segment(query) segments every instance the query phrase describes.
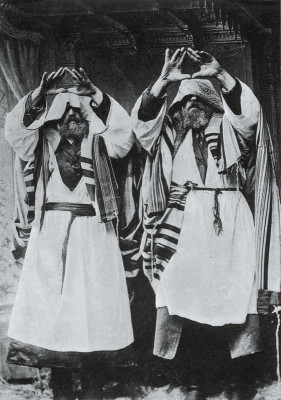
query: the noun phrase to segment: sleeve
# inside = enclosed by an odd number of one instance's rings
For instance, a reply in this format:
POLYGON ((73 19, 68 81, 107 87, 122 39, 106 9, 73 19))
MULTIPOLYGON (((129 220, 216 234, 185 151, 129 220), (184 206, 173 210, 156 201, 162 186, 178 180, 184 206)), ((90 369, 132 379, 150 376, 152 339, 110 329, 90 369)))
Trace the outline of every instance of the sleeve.
POLYGON ((153 96, 146 91, 141 96, 137 101, 132 111, 131 118, 132 125, 132 129, 141 145, 146 151, 152 155, 155 149, 155 145, 160 134, 166 113, 167 107, 167 103, 166 99, 167 95, 165 95, 160 99, 153 96))
POLYGON ((155 119, 159 113, 164 103, 165 99, 165 97, 159 97, 161 98, 156 97, 151 94, 151 89, 152 85, 150 85, 150 87, 143 93, 141 102, 138 113, 138 119, 144 122, 150 121, 155 119))
POLYGON ((110 99, 108 95, 104 93, 103 95, 103 99, 99 106, 98 107, 94 105, 93 100, 90 103, 90 105, 95 113, 102 121, 104 125, 106 125, 110 110, 110 99))
POLYGON ((33 157, 35 149, 38 143, 39 133, 38 129, 28 129, 24 122, 24 118, 26 111, 26 103, 29 95, 27 95, 21 99, 11 112, 7 114, 5 125, 5 136, 7 140, 17 155, 24 161, 29 161, 33 157))
MULTIPOLYGON (((110 104, 108 115, 106 119, 106 125, 105 129, 103 133, 101 133, 104 139, 107 149, 109 156, 113 158, 121 158, 125 157, 132 147, 134 142, 134 136, 131 127, 130 118, 128 114, 122 106, 116 101, 112 97, 107 96, 109 100, 109 106, 110 104)), ((92 126, 94 127, 96 121, 92 120, 92 126)), ((97 114, 98 119, 102 120, 97 114)), ((105 113, 102 115, 105 116, 105 113)))
POLYGON ((23 118, 23 123, 25 127, 27 127, 31 125, 36 119, 40 117, 40 115, 44 112, 45 108, 46 107, 44 103, 38 107, 34 107, 32 104, 32 102, 31 98, 32 92, 28 94, 25 105, 25 112, 23 118))
POLYGON ((239 81, 236 78, 236 83, 234 87, 230 91, 226 92, 227 91, 222 91, 222 94, 228 106, 235 115, 240 115, 241 113, 241 106, 240 99, 242 91, 241 85, 239 81))
POLYGON ((236 131, 246 139, 251 141, 254 137, 260 112, 260 105, 258 100, 251 90, 247 85, 242 82, 238 80, 241 89, 235 87, 233 93, 221 91, 223 95, 222 98, 223 102, 225 111, 225 115, 228 120, 236 131), (241 90, 240 99, 240 104, 238 104, 238 90, 241 90))

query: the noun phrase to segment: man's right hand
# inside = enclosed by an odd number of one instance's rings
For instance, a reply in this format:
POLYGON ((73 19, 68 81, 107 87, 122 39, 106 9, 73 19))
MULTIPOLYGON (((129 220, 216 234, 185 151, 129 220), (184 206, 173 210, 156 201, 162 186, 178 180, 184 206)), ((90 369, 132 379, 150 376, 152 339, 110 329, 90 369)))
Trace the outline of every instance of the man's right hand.
MULTIPOLYGON (((53 72, 48 76, 46 72, 43 74, 39 87, 38 87, 33 91, 31 96, 32 102, 32 106, 34 107, 38 107, 45 99, 46 95, 51 93, 52 90, 55 86, 61 79, 65 73, 65 69, 61 67, 58 71, 54 72, 53 72)), ((57 88, 56 93, 60 90, 63 91, 63 89, 58 89, 57 88)))
POLYGON ((183 48, 176 50, 172 56, 170 49, 166 49, 165 56, 165 62, 160 76, 153 86, 150 93, 156 97, 161 97, 165 92, 165 90, 169 84, 173 82, 177 82, 186 79, 191 79, 191 74, 182 74, 182 65, 187 53, 183 48))

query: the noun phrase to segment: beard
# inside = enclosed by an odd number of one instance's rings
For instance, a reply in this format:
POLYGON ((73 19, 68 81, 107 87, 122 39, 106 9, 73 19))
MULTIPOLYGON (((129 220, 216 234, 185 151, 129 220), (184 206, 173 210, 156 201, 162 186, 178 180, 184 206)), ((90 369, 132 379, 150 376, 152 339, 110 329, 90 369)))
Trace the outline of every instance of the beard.
POLYGON ((61 123, 60 128, 60 135, 68 139, 77 140, 81 140, 86 137, 88 136, 89 130, 89 125, 87 121, 86 120, 70 117, 61 123))
POLYGON ((172 120, 176 130, 181 130, 186 131, 190 129, 200 130, 206 128, 210 121, 213 112, 212 108, 208 105, 200 102, 195 101, 190 104, 190 103, 175 111, 172 117, 172 120))
POLYGON ((210 120, 210 117, 206 114, 205 110, 196 108, 193 108, 189 110, 183 110, 183 124, 185 129, 191 128, 194 129, 201 129, 205 128, 208 124, 210 120))

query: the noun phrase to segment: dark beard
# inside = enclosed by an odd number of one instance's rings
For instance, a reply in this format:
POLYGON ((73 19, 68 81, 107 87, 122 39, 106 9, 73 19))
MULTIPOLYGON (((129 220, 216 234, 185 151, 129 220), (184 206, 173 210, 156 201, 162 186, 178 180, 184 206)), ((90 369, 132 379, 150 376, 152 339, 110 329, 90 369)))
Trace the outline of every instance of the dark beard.
POLYGON ((81 140, 86 137, 88 136, 89 130, 89 125, 87 121, 74 119, 75 118, 72 118, 68 119, 60 125, 60 135, 68 139, 77 140, 81 140))

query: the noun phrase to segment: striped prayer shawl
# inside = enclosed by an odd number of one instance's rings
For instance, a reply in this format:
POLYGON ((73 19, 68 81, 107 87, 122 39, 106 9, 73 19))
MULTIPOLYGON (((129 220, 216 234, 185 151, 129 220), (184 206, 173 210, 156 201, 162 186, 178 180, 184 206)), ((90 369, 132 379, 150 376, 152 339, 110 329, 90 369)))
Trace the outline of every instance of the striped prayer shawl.
POLYGON ((89 138, 83 140, 81 148, 81 165, 87 188, 90 198, 92 202, 97 202, 101 221, 106 222, 113 220, 118 216, 118 203, 120 200, 117 183, 103 137, 99 135, 93 135, 92 138, 89 134, 89 138))
MULTIPOLYGON (((145 273, 152 282, 154 278, 159 279, 170 259, 176 250, 182 226, 183 221, 186 197, 189 192, 193 187, 192 183, 188 182, 183 186, 178 186, 177 183, 171 182, 171 177, 176 134, 169 116, 166 116, 159 138, 155 145, 154 156, 148 155, 148 162, 150 165, 151 176, 147 202, 145 206, 145 213, 144 226, 146 233, 146 241, 143 252, 143 262, 145 273)), ((219 133, 209 133, 204 136, 212 155, 217 163, 220 154, 219 146, 220 142, 220 137, 219 133)))
POLYGON ((24 180, 25 188, 26 186, 27 197, 26 201, 28 205, 28 210, 27 219, 29 224, 34 220, 35 214, 35 178, 34 169, 35 167, 34 158, 27 163, 25 168, 23 172, 24 180))
MULTIPOLYGON (((171 177, 176 133, 172 125, 171 119, 167 115, 166 117, 159 138, 155 145, 154 155, 152 156, 148 155, 151 166, 151 177, 147 205, 147 214, 151 217, 165 211, 167 206, 167 200, 170 194, 171 182, 171 177)), ((205 135, 205 139, 212 154, 216 162, 217 162, 220 157, 220 137, 219 133, 210 133, 205 135)))
MULTIPOLYGON (((109 156, 102 136, 98 135, 90 136, 84 139, 81 146, 81 166, 86 185, 91 201, 98 204, 98 210, 101 222, 108 222, 118 217, 118 204, 119 198, 118 189, 116 181, 109 156)), ((29 225, 35 218, 35 204, 36 174, 38 178, 38 171, 36 171, 35 164, 37 163, 41 169, 43 184, 44 195, 40 225, 42 227, 44 216, 44 204, 46 200, 46 188, 49 175, 48 164, 49 157, 47 140, 44 138, 42 151, 31 159, 26 165, 23 172, 27 196, 26 202, 28 205, 28 221, 29 225), (36 157, 40 157, 42 162, 38 162, 36 157)))
MULTIPOLYGON (((257 129, 256 144, 255 201, 255 235, 256 247, 257 281, 259 291, 258 308, 259 313, 268 313, 270 309, 270 304, 281 304, 281 223, 280 198, 275 173, 276 162, 274 158, 273 146, 267 124, 264 119, 261 109, 257 129)), ((171 182, 172 160, 172 151, 175 139, 175 135, 170 123, 166 121, 162 130, 153 159, 149 156, 151 176, 149 193, 144 224, 146 237, 143 253, 144 270, 150 280, 159 279, 170 259, 176 250, 182 225, 186 197, 190 189, 187 185, 182 191, 171 182)), ((205 137, 215 160, 223 158, 223 164, 226 165, 223 141, 221 144, 219 134, 210 134, 205 137)), ((236 163, 233 167, 238 168, 240 163, 236 163)), ((239 177, 237 172, 237 183, 239 177)))
POLYGON ((276 162, 275 160, 273 146, 268 126, 263 116, 262 110, 260 110, 260 118, 258 122, 256 142, 257 148, 256 174, 255 187, 255 216, 257 276, 257 280, 259 291, 259 297, 258 306, 259 312, 268 313, 270 304, 280 304, 281 300, 277 293, 281 291, 281 229, 280 206, 280 200, 275 173, 276 162))

